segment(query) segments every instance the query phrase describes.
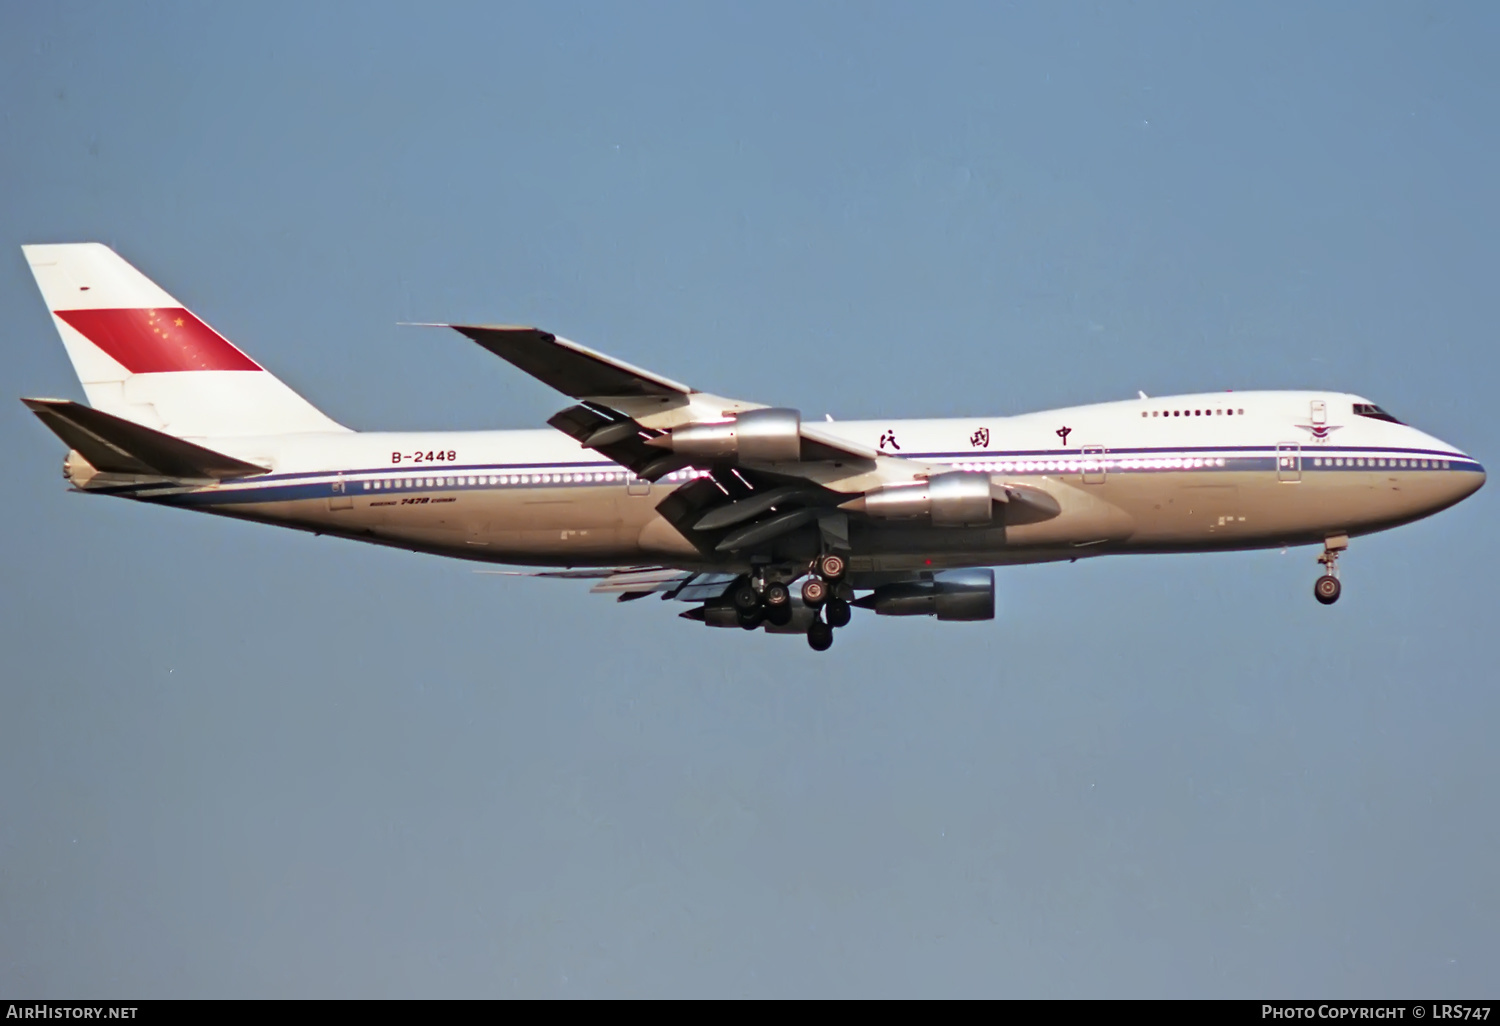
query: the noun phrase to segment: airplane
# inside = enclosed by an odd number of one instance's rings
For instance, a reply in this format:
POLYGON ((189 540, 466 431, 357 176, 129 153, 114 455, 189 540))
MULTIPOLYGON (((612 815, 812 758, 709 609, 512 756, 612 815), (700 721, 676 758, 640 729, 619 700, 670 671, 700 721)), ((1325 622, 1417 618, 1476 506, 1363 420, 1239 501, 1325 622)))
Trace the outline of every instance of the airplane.
POLYGON ((858 608, 887 616, 927 615, 946 622, 994 619, 994 567, 1120 554, 1211 552, 1322 544, 1315 599, 1329 605, 1341 596, 1338 562, 1350 539, 1424 518, 1472 495, 1486 480, 1481 464, 1455 447, 1402 422, 1363 396, 1323 391, 1220 392, 1132 399, 1011 416, 837 422, 701 391, 534 327, 444 324, 573 400, 541 430, 356 432, 326 416, 102 243, 24 245, 23 251, 89 402, 29 397, 22 401, 69 447, 62 470, 73 489, 484 563, 533 568, 492 572, 595 581, 593 591, 628 601, 651 595, 692 605, 679 615, 706 625, 800 635, 822 652, 858 608))

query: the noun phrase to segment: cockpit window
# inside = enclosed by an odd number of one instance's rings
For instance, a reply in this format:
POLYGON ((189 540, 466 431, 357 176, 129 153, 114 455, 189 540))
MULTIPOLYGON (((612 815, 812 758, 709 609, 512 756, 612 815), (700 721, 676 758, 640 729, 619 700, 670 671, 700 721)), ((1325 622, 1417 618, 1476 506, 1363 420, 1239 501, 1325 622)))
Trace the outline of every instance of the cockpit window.
POLYGON ((1352 410, 1356 415, 1397 424, 1403 423, 1377 405, 1362 403, 1355 403, 1352 410))

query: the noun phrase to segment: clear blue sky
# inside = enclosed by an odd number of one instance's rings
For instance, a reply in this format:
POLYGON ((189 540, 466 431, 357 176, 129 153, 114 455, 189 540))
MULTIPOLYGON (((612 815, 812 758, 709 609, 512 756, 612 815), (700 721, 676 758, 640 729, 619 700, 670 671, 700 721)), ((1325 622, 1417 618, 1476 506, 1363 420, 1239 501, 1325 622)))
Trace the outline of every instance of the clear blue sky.
MULTIPOLYGON (((575 583, 479 577, 461 563, 66 493, 58 443, 14 399, 0 420, 9 483, 0 532, 0 993, 45 996, 1144 996, 1473 996, 1494 993, 1500 956, 1500 802, 1496 795, 1496 486, 1429 521, 1353 543, 1337 607, 1313 602, 1314 551, 1103 560, 1000 572, 1000 619, 983 625, 859 619, 822 658, 797 639, 702 629, 651 600, 618 607, 575 583)), ((359 428, 533 427, 560 407, 556 395, 454 334, 395 326, 406 319, 532 322, 700 387, 840 418, 1004 413, 1168 391, 1311 386, 1353 390, 1496 466, 1498 7, 1484 3, 1315 4, 1082 4, 6 4, 0 11, 0 377, 10 395, 82 395, 18 250, 23 242, 105 240, 337 419, 359 428)))

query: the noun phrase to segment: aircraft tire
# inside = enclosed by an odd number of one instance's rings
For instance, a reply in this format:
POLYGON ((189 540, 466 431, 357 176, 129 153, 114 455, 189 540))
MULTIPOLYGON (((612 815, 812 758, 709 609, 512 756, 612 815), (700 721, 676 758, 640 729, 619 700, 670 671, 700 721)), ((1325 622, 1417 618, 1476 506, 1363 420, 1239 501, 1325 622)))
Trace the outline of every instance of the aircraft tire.
POLYGON ((790 592, 786 585, 780 582, 774 582, 766 586, 763 596, 764 603, 771 608, 785 607, 789 608, 790 598, 790 592))
POLYGON ((833 641, 833 631, 831 627, 819 619, 815 619, 808 629, 808 643, 813 650, 821 652, 829 649, 833 641))
POLYGON ((850 605, 843 599, 836 598, 828 601, 825 607, 825 616, 830 627, 843 627, 848 625, 852 617, 852 611, 850 605))
POLYGON ((842 578, 847 569, 847 562, 844 557, 836 553, 827 553, 818 560, 818 572, 825 580, 832 581, 842 578))
POLYGON ((1341 584, 1338 578, 1328 575, 1320 577, 1315 583, 1314 593, 1317 600, 1324 605, 1330 605, 1337 601, 1341 593, 1341 584))
POLYGON ((822 606, 828 597, 829 591, 828 585, 818 577, 811 577, 802 585, 801 596, 804 604, 810 608, 816 609, 822 606))
POLYGON ((737 610, 742 613, 751 612, 759 609, 761 602, 760 596, 747 579, 736 585, 732 592, 732 600, 737 610))

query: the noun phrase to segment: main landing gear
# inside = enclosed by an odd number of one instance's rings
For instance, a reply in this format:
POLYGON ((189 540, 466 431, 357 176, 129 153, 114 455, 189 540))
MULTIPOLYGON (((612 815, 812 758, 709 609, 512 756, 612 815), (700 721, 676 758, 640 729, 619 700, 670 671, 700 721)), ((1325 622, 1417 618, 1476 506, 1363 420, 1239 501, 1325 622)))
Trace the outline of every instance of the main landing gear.
MULTIPOLYGON (((847 569, 847 558, 836 553, 828 553, 815 560, 808 568, 809 574, 801 587, 802 602, 812 617, 797 620, 796 631, 806 621, 808 642, 815 651, 825 651, 832 645, 834 629, 847 626, 852 618, 853 587, 844 579, 847 569)), ((772 571, 765 566, 738 580, 729 592, 739 626, 747 630, 754 630, 768 624, 774 627, 789 627, 798 614, 793 604, 789 587, 785 581, 770 579, 772 571)))
POLYGON ((1341 583, 1338 576, 1337 563, 1340 553, 1348 548, 1348 535, 1338 535, 1326 538, 1324 551, 1317 561, 1325 567, 1325 574, 1315 582, 1314 591, 1315 597, 1321 604, 1330 605, 1337 601, 1341 593, 1341 583))
POLYGON ((746 630, 755 630, 765 621, 777 626, 784 626, 790 622, 793 614, 789 588, 782 582, 757 582, 747 578, 741 580, 731 592, 731 599, 735 607, 739 625, 746 630))
POLYGON ((816 651, 825 651, 832 645, 834 628, 847 626, 852 617, 850 601, 853 597, 853 589, 843 578, 847 568, 846 558, 836 553, 826 553, 813 563, 811 574, 803 584, 801 593, 804 604, 815 612, 808 630, 808 644, 816 651))

